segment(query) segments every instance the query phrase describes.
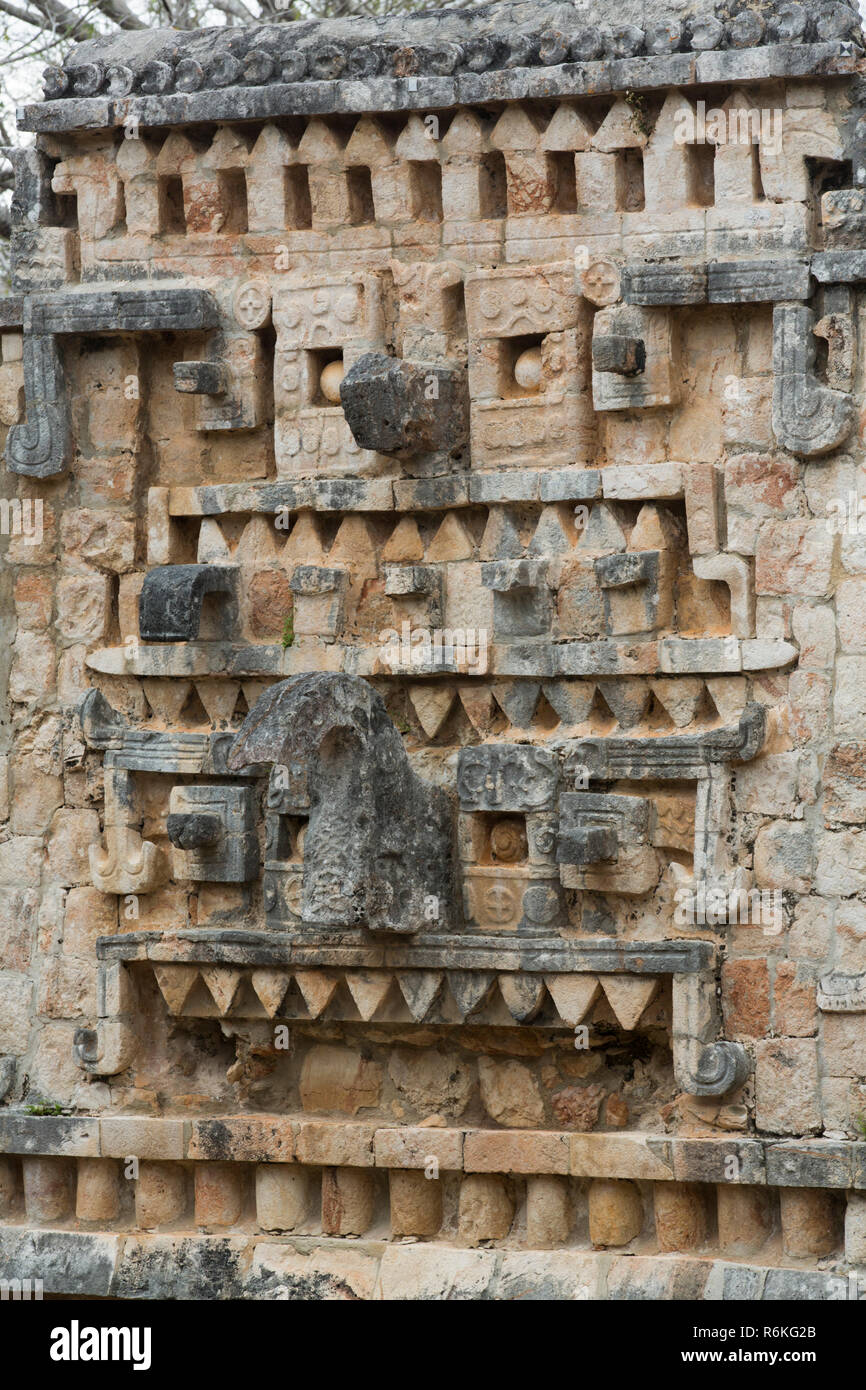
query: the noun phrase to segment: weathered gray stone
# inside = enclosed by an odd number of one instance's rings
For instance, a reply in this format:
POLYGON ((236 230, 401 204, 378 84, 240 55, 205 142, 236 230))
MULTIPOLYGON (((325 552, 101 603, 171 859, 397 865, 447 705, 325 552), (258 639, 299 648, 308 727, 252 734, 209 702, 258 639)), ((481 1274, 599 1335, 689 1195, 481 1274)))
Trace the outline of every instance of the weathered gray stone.
POLYGON ((316 674, 296 677, 269 689, 250 712, 227 761, 234 772, 250 764, 303 765, 311 798, 310 818, 305 840, 301 916, 304 922, 366 927, 373 931, 415 933, 424 922, 426 899, 435 898, 445 915, 450 898, 450 830, 445 793, 422 782, 411 770, 399 734, 387 715, 381 697, 363 680, 346 676, 316 674))
POLYGON ((469 423, 468 399, 465 372, 443 364, 408 361, 377 353, 363 354, 347 372, 340 385, 340 399, 353 436, 360 447, 381 453, 410 457, 418 453, 436 452, 455 453, 467 442, 469 423))

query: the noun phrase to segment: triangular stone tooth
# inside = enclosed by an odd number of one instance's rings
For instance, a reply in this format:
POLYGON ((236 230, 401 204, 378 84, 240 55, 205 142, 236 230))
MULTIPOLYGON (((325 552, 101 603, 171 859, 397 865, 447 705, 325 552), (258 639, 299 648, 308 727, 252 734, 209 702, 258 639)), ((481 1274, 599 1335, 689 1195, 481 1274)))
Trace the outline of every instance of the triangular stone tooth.
POLYGON ((524 552, 524 547, 518 531, 508 510, 503 507, 491 507, 480 545, 480 559, 486 561, 522 558, 524 552))
POLYGON ((634 108, 623 98, 619 98, 611 107, 601 125, 592 138, 592 147, 597 150, 608 152, 646 145, 648 136, 641 127, 643 123, 635 121, 634 108))
POLYGON ((466 1018, 480 1008, 492 990, 497 976, 492 972, 464 971, 448 971, 447 976, 449 988, 462 1017, 466 1018))
POLYGON ((326 1009, 332 998, 339 983, 339 978, 329 976, 321 971, 304 970, 295 972, 295 981, 303 997, 311 1018, 317 1018, 326 1009))
POLYGON ((424 547, 417 523, 412 516, 403 516, 382 551, 382 562, 405 563, 418 563, 423 559, 424 547))
POLYGON ((210 965, 200 967, 202 978, 221 1014, 226 1014, 232 1006, 243 976, 243 970, 231 967, 210 965))
POLYGON ((656 992, 658 985, 658 978, 633 975, 602 975, 597 978, 622 1029, 629 1030, 633 1029, 656 992))
POLYGON ((274 968, 260 968, 253 971, 251 977, 251 983, 256 995, 271 1018, 275 1017, 286 994, 291 977, 288 972, 274 968))
POLYGON ((308 511, 302 511, 292 528, 280 556, 280 563, 291 573, 297 565, 306 564, 320 567, 324 564, 324 549, 319 526, 314 514, 308 511))
POLYGON ((532 556, 546 556, 564 553, 572 549, 576 539, 574 530, 573 517, 569 508, 554 504, 550 504, 543 509, 527 553, 532 556))
POLYGON ((684 544, 685 538, 678 522, 667 508, 652 504, 645 504, 641 509, 629 539, 629 549, 635 551, 657 551, 678 550, 684 544))
POLYGON ((199 974, 198 966, 181 964, 154 964, 154 974, 159 988, 172 1015, 179 1016, 199 974))
POLYGON ((447 512, 431 542, 426 555, 427 563, 470 560, 474 558, 475 550, 474 543, 464 524, 455 512, 447 512))
POLYGON ((526 729, 531 722, 538 700, 541 686, 539 682, 520 680, 497 682, 492 686, 493 694, 512 725, 519 729, 526 729))
POLYGON ((545 697, 564 724, 575 725, 583 723, 588 717, 595 693, 595 687, 592 682, 576 680, 546 681, 542 688, 545 697))
POLYGON ((328 566, 338 567, 342 564, 351 565, 355 578, 374 578, 378 572, 379 543, 369 519, 359 514, 347 514, 341 522, 328 555, 328 566))
POLYGON ((613 503, 595 503, 592 507, 589 520, 581 532, 576 547, 579 551, 595 554, 606 554, 625 550, 627 545, 626 523, 624 513, 613 503))
POLYGON ((255 681, 241 681, 241 687, 248 709, 251 710, 264 692, 270 687, 271 682, 255 681))
POLYGON ((392 975, 385 971, 361 971, 349 970, 346 974, 346 984, 363 1021, 369 1021, 383 1003, 392 983, 392 975))
POLYGON ((571 1026, 577 1025, 587 1015, 599 992, 599 981, 593 974, 558 974, 545 977, 546 986, 563 1021, 571 1026))
POLYGON ((160 720, 171 726, 176 724, 192 688, 192 682, 188 680, 168 679, 142 679, 142 685, 145 696, 155 716, 160 720))
POLYGON ((428 1013, 441 987, 443 977, 441 972, 433 971, 406 971, 397 973, 396 977, 400 990, 415 1021, 420 1022, 428 1013))
POLYGON ((597 682, 605 701, 621 727, 628 730, 640 721, 648 706, 651 693, 650 685, 638 677, 619 677, 617 678, 600 678, 597 682))
POLYGON ((584 116, 572 106, 559 105, 542 138, 541 145, 542 149, 556 151, 582 151, 588 147, 593 135, 592 127, 584 116))
POLYGON ((225 723, 230 720, 236 706, 241 684, 236 681, 217 679, 215 680, 202 680, 196 683, 195 688, 199 698, 213 724, 225 723))
POLYGON ((539 1012, 545 992, 545 982, 542 976, 522 974, 501 974, 499 978, 499 989, 506 1006, 514 1019, 518 1022, 529 1021, 539 1012))
POLYGON ((746 686, 746 678, 741 676, 708 677, 705 682, 709 695, 721 718, 726 722, 737 722, 742 714, 747 699, 746 686))
POLYGON ((454 700, 454 690, 449 685, 415 685, 409 688, 409 696, 412 706, 427 737, 432 739, 438 733, 450 711, 454 700))
POLYGON ((231 561, 231 549, 216 519, 211 517, 204 517, 201 522, 198 539, 197 550, 197 563, 202 564, 210 563, 223 564, 231 561))
POLYGON ((703 695, 704 685, 702 679, 677 676, 670 678, 657 678, 650 682, 654 694, 676 727, 682 727, 691 723, 695 718, 703 695))
POLYGON ((279 559, 282 547, 282 534, 276 530, 272 518, 261 514, 252 516, 240 535, 235 553, 235 563, 255 564, 259 568, 279 559))
POLYGON ((459 698, 466 714, 474 729, 483 737, 490 731, 496 716, 496 705, 490 687, 481 685, 468 685, 458 687, 459 698))

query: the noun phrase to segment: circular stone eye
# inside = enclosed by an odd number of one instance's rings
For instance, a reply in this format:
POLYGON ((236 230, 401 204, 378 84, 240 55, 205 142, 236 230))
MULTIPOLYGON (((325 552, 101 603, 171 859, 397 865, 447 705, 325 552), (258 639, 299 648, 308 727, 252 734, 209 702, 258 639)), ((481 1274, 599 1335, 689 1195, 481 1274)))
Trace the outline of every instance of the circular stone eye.
POLYGON ((515 819, 501 820, 491 829, 490 846, 493 857, 501 863, 514 863, 526 856, 526 837, 523 823, 515 819))
POLYGON ((542 367, 542 356, 540 346, 534 346, 527 349, 519 355, 514 364, 514 378, 518 385, 529 391, 538 391, 541 385, 542 367))
POLYGON ((335 360, 326 364, 321 373, 319 385, 322 396, 331 403, 340 404, 340 385, 345 374, 345 369, 342 360, 335 360))

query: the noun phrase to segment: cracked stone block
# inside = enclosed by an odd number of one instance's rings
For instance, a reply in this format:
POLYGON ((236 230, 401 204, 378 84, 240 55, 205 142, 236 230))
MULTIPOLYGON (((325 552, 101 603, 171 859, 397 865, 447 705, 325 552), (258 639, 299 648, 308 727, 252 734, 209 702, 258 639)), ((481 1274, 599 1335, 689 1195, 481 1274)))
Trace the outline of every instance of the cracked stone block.
POLYGON ((360 357, 343 377, 340 387, 340 401, 353 436, 360 448, 404 457, 431 452, 457 453, 468 438, 468 400, 465 376, 459 369, 440 364, 413 362, 369 352, 360 357))

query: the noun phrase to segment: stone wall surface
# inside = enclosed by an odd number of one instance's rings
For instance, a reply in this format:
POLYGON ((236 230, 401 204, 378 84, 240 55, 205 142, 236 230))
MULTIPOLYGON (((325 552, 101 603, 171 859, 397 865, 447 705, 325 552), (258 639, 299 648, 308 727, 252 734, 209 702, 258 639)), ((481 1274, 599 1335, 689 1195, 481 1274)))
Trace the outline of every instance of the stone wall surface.
POLYGON ((2 740, 0 787, 0 1278, 42 1278, 48 1293, 140 1298, 831 1299, 858 1297, 866 1264, 866 523, 861 335, 866 264, 866 60, 857 11, 847 4, 505 3, 451 12, 91 39, 45 75, 45 99, 18 114, 37 140, 16 156, 12 292, 0 301, 2 740))

